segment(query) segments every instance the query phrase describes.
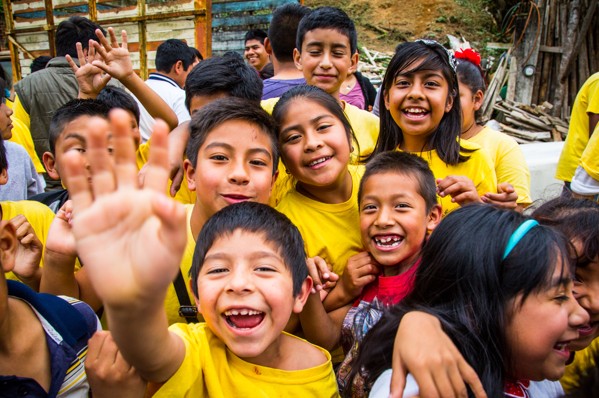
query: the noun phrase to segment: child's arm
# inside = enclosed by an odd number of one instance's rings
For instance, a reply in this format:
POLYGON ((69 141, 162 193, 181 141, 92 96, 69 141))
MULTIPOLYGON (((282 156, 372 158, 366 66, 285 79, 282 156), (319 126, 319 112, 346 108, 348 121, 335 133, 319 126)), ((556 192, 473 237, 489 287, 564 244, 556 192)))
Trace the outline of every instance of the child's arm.
POLYGON ((17 240, 18 242, 13 273, 24 283, 36 291, 39 291, 41 276, 40 261, 42 256, 43 246, 32 227, 24 215, 18 215, 11 219, 10 223, 15 227, 17 240))
POLYGON ((99 29, 96 30, 96 35, 101 43, 90 41, 90 47, 93 46, 102 59, 95 59, 92 64, 112 76, 116 78, 134 95, 138 98, 149 114, 155 118, 159 118, 165 121, 169 126, 171 130, 177 127, 178 123, 178 119, 175 113, 162 99, 159 95, 155 92, 134 72, 127 45, 127 40, 126 31, 121 31, 122 44, 119 45, 113 28, 108 28, 108 32, 110 37, 110 43, 99 29))
POLYGON ((338 346, 341 333, 342 323, 351 306, 347 305, 329 313, 326 312, 318 292, 311 293, 299 317, 305 338, 312 343, 324 348, 328 350, 332 350, 338 346))
POLYGON ((104 304, 111 332, 125 359, 148 381, 164 382, 174 374, 182 362, 185 354, 184 342, 169 330, 163 303, 168 287, 175 278, 186 242, 185 208, 163 195, 168 176, 166 156, 168 127, 159 120, 155 125, 149 163, 148 178, 143 189, 138 188, 134 146, 126 112, 118 109, 111 113, 111 125, 102 120, 94 120, 90 128, 87 154, 91 169, 91 187, 85 171, 73 153, 65 156, 65 173, 74 207, 72 227, 77 249, 94 289, 104 304), (114 162, 106 151, 109 130, 113 134, 114 162))
POLYGON ((468 177, 451 175, 441 179, 437 179, 437 192, 439 196, 444 197, 448 195, 452 197, 452 202, 457 203, 461 206, 471 203, 482 202, 474 184, 468 177))
POLYGON ((412 311, 403 316, 398 329, 394 343, 392 362, 393 372, 391 380, 391 398, 402 398, 407 372, 411 373, 419 386, 420 396, 447 396, 468 397, 466 385, 470 387, 476 398, 486 398, 486 394, 476 373, 466 361, 450 339, 444 332, 438 319, 427 313, 416 311, 412 311))
POLYGON ((325 310, 329 312, 342 307, 349 303, 359 296, 365 286, 374 281, 380 271, 376 263, 368 252, 361 252, 349 258, 347 266, 339 281, 336 285, 326 297, 323 302, 325 310))
POLYGON ((506 209, 522 211, 523 209, 517 204, 518 195, 516 191, 512 185, 508 183, 499 183, 497 186, 497 193, 487 193, 481 197, 482 201, 486 203, 494 205, 498 207, 506 209))

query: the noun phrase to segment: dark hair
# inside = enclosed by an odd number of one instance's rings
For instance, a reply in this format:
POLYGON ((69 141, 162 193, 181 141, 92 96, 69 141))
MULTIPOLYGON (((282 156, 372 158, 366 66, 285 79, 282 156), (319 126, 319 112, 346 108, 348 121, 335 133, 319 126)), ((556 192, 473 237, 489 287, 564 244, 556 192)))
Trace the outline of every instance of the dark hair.
POLYGON ((200 61, 204 60, 204 58, 200 51, 194 47, 189 46, 189 49, 197 60, 200 61))
POLYGON ((418 184, 418 193, 424 199, 426 206, 426 211, 429 212, 434 205, 438 204, 436 192, 436 185, 435 178, 427 162, 418 156, 406 152, 392 151, 388 151, 379 154, 372 158, 366 165, 365 170, 360 183, 358 194, 358 204, 362 201, 363 186, 369 178, 375 175, 387 173, 394 173, 414 177, 418 184))
POLYGON ((271 116, 257 104, 253 102, 242 98, 230 97, 226 97, 215 101, 207 105, 193 115, 189 126, 190 132, 190 137, 186 149, 186 155, 194 167, 196 168, 199 149, 204 143, 207 137, 215 128, 228 121, 241 120, 256 125, 267 136, 271 142, 271 148, 273 167, 273 176, 277 169, 279 157, 275 132, 274 122, 271 116))
POLYGON ((111 109, 120 108, 130 112, 134 115, 137 123, 139 126, 140 118, 140 109, 137 103, 130 93, 119 87, 108 85, 101 90, 96 99, 103 102, 111 109))
MULTIPOLYGON (((478 66, 466 59, 456 59, 456 71, 459 83, 467 86, 473 95, 479 90, 484 94, 486 90, 486 83, 484 79, 483 73, 479 66, 478 66)), ((480 109, 475 112, 475 118, 478 119, 481 113, 480 109)))
POLYGON ((82 116, 96 116, 107 119, 110 108, 104 102, 94 99, 74 99, 59 108, 54 114, 50 123, 48 136, 50 152, 55 155, 55 145, 58 138, 61 134, 68 123, 82 116))
POLYGON ((247 43, 248 40, 255 40, 259 41, 263 46, 264 44, 264 39, 268 36, 266 32, 264 30, 260 29, 253 29, 246 32, 246 33, 244 37, 244 43, 247 43))
POLYGON ((350 375, 348 387, 358 378, 363 377, 367 386, 371 386, 382 371, 391 367, 391 354, 396 332, 402 316, 408 311, 419 310, 433 315, 440 320, 443 328, 478 375, 486 392, 489 397, 503 397, 503 383, 513 365, 513 358, 506 341, 505 330, 510 314, 512 300, 522 293, 522 299, 515 304, 522 305, 528 296, 550 286, 557 258, 561 258, 566 269, 562 277, 564 283, 569 281, 569 265, 567 243, 564 237, 550 227, 539 225, 532 228, 524 235, 505 259, 503 257, 508 241, 514 232, 527 218, 517 212, 504 210, 486 205, 470 205, 458 209, 447 215, 433 232, 423 249, 421 264, 416 271, 413 290, 400 304, 393 306, 369 332, 364 339, 350 375))
POLYGON ((455 165, 468 159, 463 153, 473 152, 460 146, 459 139, 461 132, 461 108, 458 96, 458 83, 456 75, 451 65, 448 53, 440 44, 426 44, 421 41, 402 43, 396 47, 396 51, 387 68, 382 85, 382 94, 379 99, 380 119, 380 132, 375 148, 371 156, 390 150, 394 150, 401 146, 404 140, 403 133, 385 106, 385 97, 394 83, 399 74, 410 74, 425 70, 434 70, 442 73, 449 86, 448 100, 452 97, 453 103, 451 110, 444 115, 438 127, 427 139, 426 145, 432 149, 436 150, 440 158, 448 165, 455 165))
POLYGON ((350 46, 350 57, 357 52, 357 35, 355 25, 352 19, 342 10, 338 8, 325 6, 327 7, 319 7, 303 17, 300 22, 298 27, 296 41, 296 48, 301 52, 304 39, 307 32, 319 29, 330 29, 335 30, 348 38, 350 46))
POLYGON ((7 158, 6 149, 4 142, 4 140, 1 135, 0 138, 0 172, 3 172, 4 170, 8 170, 8 162, 7 158))
POLYGON ((306 99, 315 102, 327 110, 342 123, 346 131, 348 140, 351 146, 353 144, 358 148, 357 153, 359 153, 359 145, 354 133, 353 129, 343 110, 335 98, 323 90, 315 86, 305 85, 300 85, 292 88, 283 94, 273 108, 272 115, 276 123, 276 133, 277 143, 279 140, 280 126, 290 105, 295 99, 306 99))
POLYGON ((178 61, 182 62, 183 69, 186 70, 194 63, 195 55, 186 43, 181 40, 175 39, 168 39, 159 45, 156 52, 155 62, 156 70, 165 73, 169 73, 173 67, 178 61))
POLYGON ((296 46, 296 36, 298 29, 299 22, 303 17, 311 12, 309 8, 297 3, 288 3, 278 7, 273 11, 272 18, 269 26, 268 33, 269 40, 274 55, 279 62, 293 62, 293 51, 296 46))
POLYGON ((273 245, 281 256, 285 264, 291 272, 293 283, 293 296, 296 297, 300 292, 302 285, 308 274, 305 258, 304 243, 298 229, 286 216, 267 205, 254 202, 243 202, 225 207, 210 217, 203 227, 198 237, 190 272, 194 293, 198 297, 198 290, 197 285, 198 277, 207 253, 218 238, 227 238, 237 230, 263 235, 264 239, 273 245))
POLYGON ((58 26, 56 32, 56 52, 57 56, 64 56, 68 54, 75 59, 78 57, 76 46, 77 42, 81 43, 83 49, 87 49, 89 44, 89 40, 93 40, 97 42, 98 40, 95 34, 95 29, 100 29, 105 36, 106 32, 101 26, 86 18, 79 16, 72 16, 69 18, 61 22, 58 26))
POLYGON ((37 72, 37 71, 45 69, 45 68, 47 64, 51 59, 51 57, 49 56, 39 56, 33 60, 30 66, 30 69, 31 73, 37 72))
POLYGON ((578 240, 582 243, 582 251, 576 260, 576 266, 583 268, 592 262, 596 260, 599 255, 599 204, 589 200, 564 197, 558 197, 547 202, 539 207, 532 213, 532 217, 536 219, 543 224, 553 226, 565 235, 570 242, 578 240))
POLYGON ((240 56, 224 56, 220 57, 211 57, 201 62, 188 74, 185 85, 185 104, 188 110, 190 109, 191 99, 196 96, 206 96, 223 93, 231 97, 243 98, 259 104, 262 96, 263 84, 262 80, 256 72, 254 68, 246 64, 240 56))

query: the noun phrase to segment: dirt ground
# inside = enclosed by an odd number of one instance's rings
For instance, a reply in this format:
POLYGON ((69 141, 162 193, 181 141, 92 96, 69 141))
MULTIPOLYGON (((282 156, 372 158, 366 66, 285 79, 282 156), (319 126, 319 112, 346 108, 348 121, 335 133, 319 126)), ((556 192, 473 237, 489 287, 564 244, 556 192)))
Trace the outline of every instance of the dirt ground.
POLYGON ((311 7, 326 5, 332 5, 344 9, 354 20, 357 26, 359 34, 359 45, 382 52, 392 52, 396 44, 403 41, 421 38, 431 38, 443 42, 447 42, 447 34, 465 38, 475 48, 482 48, 487 41, 497 41, 497 26, 489 11, 484 0, 342 0, 338 1, 326 0, 305 0, 304 4, 311 7))

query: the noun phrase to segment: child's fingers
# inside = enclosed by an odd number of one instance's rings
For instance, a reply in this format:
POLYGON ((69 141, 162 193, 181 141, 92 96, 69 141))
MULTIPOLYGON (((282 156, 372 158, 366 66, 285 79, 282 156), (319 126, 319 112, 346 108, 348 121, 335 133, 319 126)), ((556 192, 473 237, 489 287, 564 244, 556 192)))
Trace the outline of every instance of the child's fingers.
POLYGON ((128 49, 127 42, 127 33, 125 30, 121 30, 121 48, 128 49))
MULTIPOLYGON (((109 52, 113 49, 112 48, 107 39, 100 29, 96 29, 95 33, 101 45, 95 48, 99 51, 104 50, 108 52, 109 52)), ((108 28, 109 33, 111 28, 108 28)))
POLYGON ((307 258, 306 260, 306 264, 308 271, 308 275, 312 278, 313 282, 313 293, 316 291, 318 286, 322 285, 322 281, 320 279, 320 274, 315 263, 314 258, 307 258))
POLYGON ((114 48, 118 48, 119 46, 118 41, 116 37, 116 33, 114 32, 114 28, 110 27, 109 26, 108 31, 110 39, 111 47, 114 48))
POLYGON ((114 167, 108 149, 108 138, 110 126, 106 120, 95 118, 90 121, 89 128, 88 146, 86 154, 91 168, 92 189, 95 197, 98 197, 114 191, 115 187, 114 167))
POLYGON ((179 167, 175 173, 173 174, 171 170, 171 180, 170 193, 171 197, 175 197, 181 186, 184 176, 184 172, 182 167, 179 167))
POLYGON ((153 190, 159 192, 165 192, 167 185, 169 172, 168 167, 168 137, 169 129, 167 124, 161 120, 156 120, 153 130, 152 137, 152 143, 150 150, 148 161, 148 165, 144 179, 144 188, 153 190))
POLYGON ((464 381, 469 385, 471 390, 476 398, 487 398, 487 395, 484 389, 481 381, 477 374, 471 366, 464 360, 458 363, 460 374, 464 381))
POLYGON ((69 196, 72 201, 73 210, 76 213, 90 206, 93 200, 91 189, 87 174, 84 166, 81 160, 82 155, 75 151, 69 151, 63 155, 64 172, 63 174, 69 188, 69 196))
POLYGON ((163 194, 159 194, 153 196, 152 203, 154 213, 161 220, 159 232, 160 241, 172 248, 173 252, 178 254, 179 258, 182 255, 187 242, 186 221, 186 214, 184 206, 163 194))
MULTIPOLYGON (((79 61, 80 66, 86 65, 87 61, 85 54, 84 55, 82 44, 79 42, 77 42, 76 45, 77 56, 79 61)), ((88 57, 89 55, 92 60, 91 53, 89 52, 93 51, 93 45, 91 48, 89 45, 89 41, 88 43, 88 57)))
MULTIPOLYGON (((75 73, 77 72, 79 68, 70 55, 66 54, 65 57, 71 68, 75 73)), ((78 42, 77 44, 79 44, 78 42)))
POLYGON ((96 331, 92 337, 88 341, 87 361, 93 362, 99 358, 102 352, 102 348, 106 339, 111 334, 106 331, 96 331))
POLYGON ((133 140, 131 128, 128 118, 127 112, 121 109, 112 109, 109 115, 113 137, 114 147, 114 157, 117 183, 119 187, 138 187, 137 176, 138 173, 135 161, 135 146, 133 140))

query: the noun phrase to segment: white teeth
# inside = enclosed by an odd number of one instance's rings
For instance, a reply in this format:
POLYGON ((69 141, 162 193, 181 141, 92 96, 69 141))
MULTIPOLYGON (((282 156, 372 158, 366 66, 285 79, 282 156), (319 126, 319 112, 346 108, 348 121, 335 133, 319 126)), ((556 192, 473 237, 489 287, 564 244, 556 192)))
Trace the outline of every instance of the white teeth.
POLYGON ((226 316, 235 316, 239 315, 244 316, 258 315, 262 312, 249 309, 239 309, 241 310, 231 309, 233 310, 228 310, 224 312, 225 317, 226 316))
POLYGON ((413 113, 425 113, 426 111, 426 110, 419 108, 410 108, 406 109, 406 112, 413 113))
POLYGON ((567 343, 560 343, 555 345, 555 348, 561 351, 562 351, 567 347, 567 343))
POLYGON ((384 238, 376 237, 375 236, 374 240, 377 245, 391 246, 391 247, 399 245, 403 239, 397 236, 392 236, 384 238))
POLYGON ((318 159, 309 163, 309 166, 313 166, 324 162, 330 158, 328 157, 325 157, 318 159))

